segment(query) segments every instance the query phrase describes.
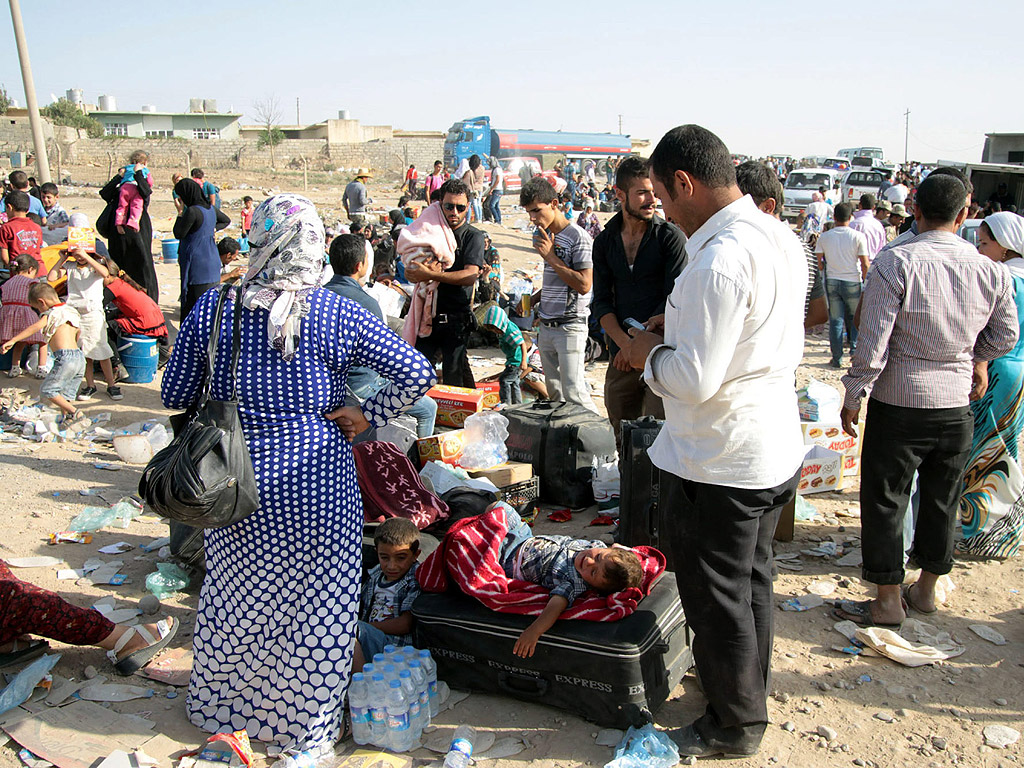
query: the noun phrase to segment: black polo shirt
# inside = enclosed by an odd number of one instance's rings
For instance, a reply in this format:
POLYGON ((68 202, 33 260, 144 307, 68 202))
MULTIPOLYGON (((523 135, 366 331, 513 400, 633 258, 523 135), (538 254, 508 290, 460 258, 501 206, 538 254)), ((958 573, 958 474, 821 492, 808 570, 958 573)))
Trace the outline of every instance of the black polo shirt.
MULTIPOLYGON (((453 231, 456 243, 455 259, 451 267, 444 271, 449 272, 461 271, 471 265, 482 268, 485 266, 484 251, 484 232, 468 224, 464 225, 453 231)), ((475 282, 461 286, 457 285, 439 284, 437 292, 436 315, 447 314, 467 314, 471 312, 471 304, 475 282)))

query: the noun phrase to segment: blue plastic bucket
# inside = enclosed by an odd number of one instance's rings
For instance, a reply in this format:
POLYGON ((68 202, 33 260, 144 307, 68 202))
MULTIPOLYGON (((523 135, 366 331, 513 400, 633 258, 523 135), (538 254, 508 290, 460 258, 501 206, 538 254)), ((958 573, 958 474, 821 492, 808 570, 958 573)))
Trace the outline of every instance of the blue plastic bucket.
POLYGON ((153 381, 158 367, 158 351, 155 338, 137 335, 127 335, 122 338, 117 351, 129 375, 128 382, 133 383, 148 383, 153 381))
POLYGON ((164 239, 162 242, 162 256, 164 263, 177 263, 178 259, 178 254, 179 240, 175 239, 164 239))

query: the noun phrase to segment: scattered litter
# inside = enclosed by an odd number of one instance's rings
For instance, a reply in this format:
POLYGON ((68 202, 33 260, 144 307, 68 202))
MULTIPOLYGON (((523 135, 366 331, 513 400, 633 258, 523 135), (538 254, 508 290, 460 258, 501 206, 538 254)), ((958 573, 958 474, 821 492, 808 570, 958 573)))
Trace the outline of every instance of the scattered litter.
POLYGON ((97 507, 87 507, 69 523, 69 529, 73 531, 95 531, 118 522, 120 528, 128 528, 131 520, 141 515, 141 509, 128 498, 124 498, 109 508, 97 507))
POLYGON ((617 729, 601 729, 595 738, 595 744, 599 746, 614 747, 621 741, 625 734, 624 731, 617 729))
POLYGON ((193 659, 192 649, 176 648, 163 651, 141 670, 137 674, 155 681, 174 686, 185 686, 189 683, 193 659))
POLYGON ((49 535, 49 543, 52 545, 62 543, 71 543, 88 544, 92 542, 92 536, 90 533, 75 531, 59 531, 49 535))
POLYGON ((836 560, 834 564, 841 567, 860 567, 863 562, 863 557, 861 549, 855 549, 836 560))
POLYGON ((802 522, 821 520, 822 517, 813 503, 807 500, 802 496, 797 496, 795 511, 795 519, 802 522))
POLYGON ((111 596, 102 599, 93 604, 92 608, 98 612, 110 621, 116 624, 130 623, 138 617, 142 612, 136 608, 116 608, 116 600, 111 596))
POLYGON ((501 739, 496 740, 490 748, 478 753, 474 751, 473 758, 474 763, 481 760, 498 759, 504 759, 518 754, 525 750, 526 746, 521 739, 514 737, 506 737, 501 739))
POLYGON ((961 655, 965 651, 965 647, 954 642, 947 633, 940 632, 934 627, 912 619, 906 619, 901 629, 902 635, 891 630, 877 627, 858 628, 856 635, 858 641, 882 655, 905 666, 914 667, 926 665, 961 655), (910 635, 920 638, 926 638, 932 642, 914 642, 904 635, 910 635))
POLYGON ((189 583, 188 574, 179 566, 172 563, 157 563, 157 571, 148 575, 146 579, 146 589, 160 600, 165 599, 186 588, 189 583))
POLYGON ((858 677, 858 683, 868 683, 872 681, 871 675, 863 674, 858 677))
POLYGON ((613 759, 604 766, 607 768, 670 768, 678 763, 680 759, 678 748, 666 733, 655 730, 652 724, 648 723, 641 728, 631 726, 616 748, 613 759))
POLYGON ((567 508, 563 508, 561 509, 557 509, 548 514, 548 519, 554 522, 562 523, 563 522, 567 522, 572 520, 572 512, 567 508))
POLYGON ((0 693, 0 715, 20 705, 29 699, 38 684, 50 673, 52 669, 61 658, 61 654, 43 655, 16 674, 8 685, 0 693))
POLYGON ((111 585, 118 585, 123 584, 127 577, 118 573, 119 569, 124 565, 123 561, 116 560, 104 563, 87 574, 86 578, 94 585, 108 584, 111 585))
POLYGON ((115 683, 92 683, 79 690, 79 696, 83 699, 88 701, 111 702, 122 702, 142 698, 151 698, 155 695, 153 690, 137 686, 115 683))
POLYGON ((84 686, 88 683, 88 680, 75 681, 67 680, 62 678, 59 682, 55 679, 54 684, 46 697, 45 702, 48 706, 58 706, 62 704, 84 686))
POLYGON ((969 625, 969 629, 982 638, 996 645, 1005 645, 1007 641, 1004 636, 997 631, 986 625, 977 624, 969 625))
POLYGON ((985 744, 988 746, 1001 749, 1006 748, 1017 742, 1020 737, 1020 733, 1016 730, 1007 726, 997 725, 989 725, 984 728, 983 733, 985 744))
POLYGON ((53 763, 38 757, 27 749, 20 749, 18 755, 23 764, 29 768, 52 768, 53 763))
POLYGON ((819 607, 824 604, 823 598, 818 595, 805 595, 803 596, 790 598, 780 603, 779 606, 783 611, 793 611, 802 612, 819 607))
POLYGON ((830 595, 835 591, 836 587, 835 581, 829 580, 818 580, 806 585, 805 589, 809 594, 816 595, 823 597, 830 595))
POLYGON ((122 468, 120 466, 107 462, 96 462, 93 466, 97 469, 109 471, 118 471, 122 468))
POLYGON ((847 639, 852 642, 856 641, 856 634, 858 626, 855 622, 848 620, 843 620, 835 623, 833 628, 847 639))
POLYGON ((64 563, 64 559, 50 556, 31 556, 33 557, 13 558, 5 558, 5 562, 11 567, 20 568, 50 567, 64 563))
POLYGON ((134 548, 134 546, 128 542, 122 541, 99 548, 99 552, 103 554, 122 554, 134 548))
POLYGON ((832 541, 826 541, 814 548, 805 550, 801 550, 801 553, 808 556, 817 557, 834 557, 838 552, 838 547, 836 543, 832 541))
POLYGON ((140 549, 142 552, 149 553, 160 549, 170 543, 170 537, 160 537, 162 538, 155 539, 144 545, 140 545, 140 549))

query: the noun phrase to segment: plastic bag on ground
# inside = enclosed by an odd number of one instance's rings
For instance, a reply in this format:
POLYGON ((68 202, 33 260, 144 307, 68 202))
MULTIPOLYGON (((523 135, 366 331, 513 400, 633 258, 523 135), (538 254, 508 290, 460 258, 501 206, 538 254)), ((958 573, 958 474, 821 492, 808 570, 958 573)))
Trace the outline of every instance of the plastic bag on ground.
POLYGON ((146 579, 146 589, 160 600, 163 600, 186 588, 189 583, 188 574, 180 567, 174 563, 157 563, 157 571, 148 575, 146 579))
POLYGON ((7 686, 0 693, 0 715, 27 701, 38 684, 52 669, 61 657, 61 653, 43 656, 21 670, 7 686))
POLYGON ((670 768, 678 764, 680 759, 677 746, 665 733, 655 730, 652 724, 647 723, 641 729, 631 726, 616 749, 613 759, 605 765, 605 768, 670 768))
POLYGON ((812 378, 805 387, 798 390, 798 403, 800 418, 805 421, 838 422, 840 418, 841 397, 838 391, 829 385, 812 378))
POLYGON ((131 521, 142 514, 142 509, 128 499, 122 499, 117 503, 109 508, 95 507, 87 507, 69 523, 68 530, 79 532, 92 532, 117 522, 121 528, 128 528, 131 521))

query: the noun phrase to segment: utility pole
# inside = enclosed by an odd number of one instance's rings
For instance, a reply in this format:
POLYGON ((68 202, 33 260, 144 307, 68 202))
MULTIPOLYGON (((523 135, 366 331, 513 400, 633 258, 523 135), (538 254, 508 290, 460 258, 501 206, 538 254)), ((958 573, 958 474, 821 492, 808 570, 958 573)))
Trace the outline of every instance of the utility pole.
POLYGON ((904 163, 906 164, 908 161, 909 131, 909 119, 910 111, 908 107, 904 114, 905 120, 905 152, 904 163))
POLYGON ((623 115, 619 113, 618 118, 618 132, 621 136, 622 132, 622 123, 623 115))
POLYGON ((36 95, 20 8, 19 0, 9 0, 13 25, 19 57, 27 105, 35 150, 38 180, 40 184, 50 182, 51 178, 41 120, 36 95))
POLYGON ((296 124, 297 126, 301 125, 300 119, 299 102, 299 97, 296 97, 296 124))

